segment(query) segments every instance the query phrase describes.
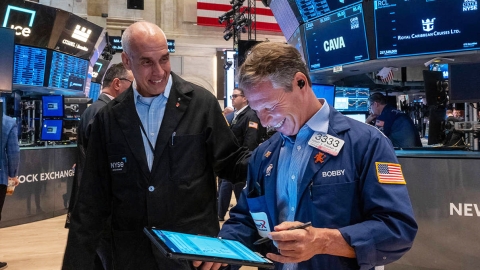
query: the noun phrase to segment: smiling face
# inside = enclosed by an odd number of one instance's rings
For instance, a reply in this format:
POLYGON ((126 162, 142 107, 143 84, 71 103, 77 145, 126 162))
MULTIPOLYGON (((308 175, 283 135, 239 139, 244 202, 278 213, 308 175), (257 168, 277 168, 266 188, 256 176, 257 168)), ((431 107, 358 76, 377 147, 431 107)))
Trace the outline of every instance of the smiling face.
POLYGON ((156 96, 162 94, 165 90, 167 84, 171 69, 167 42, 164 33, 156 25, 136 23, 131 26, 130 41, 129 51, 122 52, 122 60, 126 68, 132 71, 137 86, 137 90, 142 96, 147 97, 156 96))
POLYGON ((301 89, 294 83, 293 91, 287 92, 281 88, 275 88, 270 81, 265 81, 256 85, 247 91, 244 92, 249 102, 250 107, 255 110, 263 126, 269 126, 287 136, 296 135, 302 126, 310 119, 313 114, 308 108, 308 92, 305 88, 301 89))

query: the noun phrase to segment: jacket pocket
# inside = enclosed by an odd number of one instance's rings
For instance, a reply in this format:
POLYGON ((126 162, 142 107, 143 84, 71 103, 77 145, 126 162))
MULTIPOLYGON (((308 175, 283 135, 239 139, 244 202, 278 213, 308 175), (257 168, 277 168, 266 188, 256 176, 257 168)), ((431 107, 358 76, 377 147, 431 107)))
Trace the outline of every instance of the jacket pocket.
POLYGON ((207 155, 205 137, 205 133, 200 134, 186 135, 178 135, 172 136, 172 138, 168 145, 170 161, 170 177, 175 181, 184 181, 189 182, 202 176, 205 172, 207 161, 207 155))

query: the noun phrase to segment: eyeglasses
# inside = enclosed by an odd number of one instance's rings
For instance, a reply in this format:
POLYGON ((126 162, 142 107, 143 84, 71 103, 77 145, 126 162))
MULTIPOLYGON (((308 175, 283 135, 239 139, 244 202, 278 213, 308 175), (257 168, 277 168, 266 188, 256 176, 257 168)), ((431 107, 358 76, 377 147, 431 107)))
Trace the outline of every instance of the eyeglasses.
POLYGON ((133 83, 133 81, 126 78, 119 78, 119 80, 123 80, 127 81, 131 83, 133 83))
POLYGON ((245 95, 240 95, 234 94, 230 96, 230 99, 234 99, 238 97, 238 96, 242 96, 242 97, 245 95))

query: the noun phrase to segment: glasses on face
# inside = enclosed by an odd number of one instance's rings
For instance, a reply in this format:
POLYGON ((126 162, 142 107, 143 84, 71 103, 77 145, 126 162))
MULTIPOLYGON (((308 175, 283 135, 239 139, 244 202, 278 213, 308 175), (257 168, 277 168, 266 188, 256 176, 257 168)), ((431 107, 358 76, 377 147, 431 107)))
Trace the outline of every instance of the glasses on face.
POLYGON ((131 83, 133 83, 133 81, 126 78, 119 78, 119 80, 122 80, 127 81, 131 83))
POLYGON ((236 95, 238 94, 234 94, 230 96, 230 99, 234 99, 238 97, 238 96, 242 96, 242 97, 245 95, 239 95, 241 94, 236 95))

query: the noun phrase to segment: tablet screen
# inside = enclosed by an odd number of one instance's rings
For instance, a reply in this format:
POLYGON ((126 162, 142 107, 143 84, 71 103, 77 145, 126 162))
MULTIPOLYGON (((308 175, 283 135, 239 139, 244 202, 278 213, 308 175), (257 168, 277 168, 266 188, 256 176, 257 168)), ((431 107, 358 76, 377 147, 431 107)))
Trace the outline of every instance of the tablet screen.
POLYGON ((212 237, 195 235, 161 230, 155 229, 151 229, 165 244, 170 249, 172 253, 178 253, 202 256, 211 257, 224 258, 270 264, 272 263, 249 249, 238 241, 222 239, 212 237))

